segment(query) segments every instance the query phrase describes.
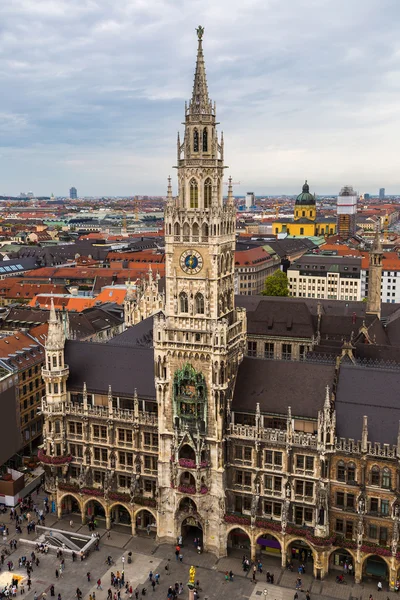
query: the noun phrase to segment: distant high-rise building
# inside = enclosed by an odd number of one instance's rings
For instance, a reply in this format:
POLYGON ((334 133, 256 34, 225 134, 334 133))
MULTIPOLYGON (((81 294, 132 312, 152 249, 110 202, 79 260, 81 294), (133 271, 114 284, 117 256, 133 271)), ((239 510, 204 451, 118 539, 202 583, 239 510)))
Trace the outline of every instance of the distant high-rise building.
POLYGON ((255 204, 255 196, 253 192, 247 192, 245 200, 245 205, 246 209, 251 209, 255 204))
POLYGON ((71 187, 70 190, 70 199, 77 199, 77 189, 75 187, 71 187))
POLYGON ((353 235, 354 235, 356 227, 356 219, 358 195, 351 186, 344 186, 339 193, 337 200, 337 226, 338 234, 341 239, 347 239, 353 235))
POLYGON ((379 198, 380 200, 384 200, 385 198, 385 188, 380 188, 379 191, 379 198))

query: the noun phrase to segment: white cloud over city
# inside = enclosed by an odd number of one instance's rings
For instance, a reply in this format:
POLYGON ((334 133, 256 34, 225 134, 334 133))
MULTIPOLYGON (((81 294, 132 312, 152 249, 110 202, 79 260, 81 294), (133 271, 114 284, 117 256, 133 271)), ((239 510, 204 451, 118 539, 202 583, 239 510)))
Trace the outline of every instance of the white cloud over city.
POLYGON ((304 178, 310 181, 312 192, 332 193, 348 182, 360 191, 376 192, 381 185, 390 193, 400 193, 400 170, 397 163, 400 134, 400 39, 398 35, 400 3, 396 0, 201 0, 15 0, 0 3, 0 69, 2 88, 0 104, 0 193, 14 194, 32 189, 36 194, 66 194, 72 184, 84 195, 163 194, 175 161, 176 134, 183 118, 184 102, 191 94, 197 43, 195 29, 199 23, 205 27, 204 48, 210 97, 215 101, 225 140, 226 160, 233 178, 242 182, 236 193, 252 190, 260 194, 285 192, 293 193, 300 189, 304 178))

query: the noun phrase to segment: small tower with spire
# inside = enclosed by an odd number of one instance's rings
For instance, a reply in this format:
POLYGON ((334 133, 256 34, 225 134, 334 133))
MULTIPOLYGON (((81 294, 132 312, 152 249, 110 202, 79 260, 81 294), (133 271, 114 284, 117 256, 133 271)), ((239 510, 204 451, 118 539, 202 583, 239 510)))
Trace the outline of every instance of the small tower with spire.
POLYGON ((383 254, 380 239, 380 235, 379 226, 377 226, 374 241, 369 256, 369 272, 368 293, 366 313, 369 314, 376 314, 380 319, 381 313, 381 291, 382 269, 382 258, 383 254))
POLYGON ((45 345, 45 367, 42 368, 42 375, 46 385, 46 403, 48 406, 62 403, 66 401, 67 395, 66 383, 69 373, 69 369, 64 360, 64 349, 66 337, 64 324, 62 318, 57 315, 55 310, 53 298, 51 300, 51 308, 50 312, 48 333, 45 345))

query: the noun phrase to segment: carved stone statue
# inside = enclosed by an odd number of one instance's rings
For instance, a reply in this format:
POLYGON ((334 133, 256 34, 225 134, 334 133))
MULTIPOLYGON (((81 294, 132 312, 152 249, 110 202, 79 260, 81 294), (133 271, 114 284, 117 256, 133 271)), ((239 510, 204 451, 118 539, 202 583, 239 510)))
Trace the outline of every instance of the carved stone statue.
POLYGON ((326 524, 326 518, 328 507, 328 497, 327 490, 323 482, 319 482, 318 486, 317 497, 317 524, 323 526, 326 524))
POLYGON ((399 523, 397 519, 394 521, 393 528, 392 541, 391 545, 392 555, 396 557, 399 540, 399 523))
POLYGON ((361 492, 358 498, 357 509, 357 511, 359 515, 364 515, 365 513, 366 505, 364 492, 361 492))
POLYGON ((286 498, 291 498, 291 485, 289 481, 286 484, 285 488, 285 492, 286 498))
POLYGON ((289 519, 290 501, 287 499, 285 499, 282 505, 282 513, 281 518, 282 532, 286 532, 286 527, 289 519))

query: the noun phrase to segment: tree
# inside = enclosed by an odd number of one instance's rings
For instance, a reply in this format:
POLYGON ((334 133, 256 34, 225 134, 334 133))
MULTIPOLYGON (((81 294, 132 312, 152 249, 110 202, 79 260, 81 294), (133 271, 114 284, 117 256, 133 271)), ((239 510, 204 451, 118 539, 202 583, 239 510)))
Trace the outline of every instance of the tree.
POLYGON ((266 278, 265 282, 265 286, 262 294, 266 296, 288 296, 289 293, 288 288, 288 279, 287 274, 280 270, 277 270, 271 275, 266 278))

